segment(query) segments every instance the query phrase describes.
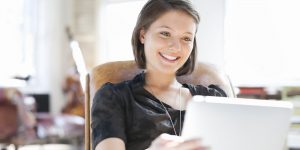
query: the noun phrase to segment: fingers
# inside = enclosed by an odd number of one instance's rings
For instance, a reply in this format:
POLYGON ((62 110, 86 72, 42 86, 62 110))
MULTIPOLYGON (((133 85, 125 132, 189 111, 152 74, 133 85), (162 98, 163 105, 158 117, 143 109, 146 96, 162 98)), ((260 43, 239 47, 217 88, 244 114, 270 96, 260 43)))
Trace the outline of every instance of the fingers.
POLYGON ((181 138, 181 137, 173 135, 171 135, 164 133, 165 134, 161 134, 160 137, 162 139, 166 141, 181 142, 185 141, 181 138))
POLYGON ((171 135, 164 133, 162 134, 153 141, 152 142, 152 143, 149 149, 152 150, 173 150, 179 143, 183 142, 182 138, 181 138, 177 136, 171 135))
POLYGON ((200 139, 191 139, 193 140, 188 140, 181 143, 176 146, 175 149, 182 150, 208 150, 209 148, 202 145, 204 144, 202 144, 200 139))
POLYGON ((149 149, 152 150, 208 150, 209 148, 202 145, 201 140, 199 139, 193 139, 184 141, 181 137, 167 134, 162 134, 153 141, 149 149))
POLYGON ((161 149, 160 148, 165 146, 167 143, 172 141, 169 135, 164 133, 165 134, 162 134, 159 136, 153 141, 152 141, 151 145, 149 149, 153 150, 157 149, 161 149))

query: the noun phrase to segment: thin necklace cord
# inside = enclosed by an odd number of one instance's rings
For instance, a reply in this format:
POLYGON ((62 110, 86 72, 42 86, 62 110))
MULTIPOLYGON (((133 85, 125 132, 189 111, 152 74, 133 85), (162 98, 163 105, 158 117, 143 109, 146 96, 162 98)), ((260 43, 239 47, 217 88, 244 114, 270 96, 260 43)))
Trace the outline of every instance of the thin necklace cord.
MULTIPOLYGON (((179 126, 180 130, 179 128, 179 133, 177 134, 174 123, 173 123, 171 115, 170 116, 169 112, 160 99, 158 99, 160 103, 163 107, 165 111, 165 112, 167 115, 170 121, 174 131, 175 135, 180 136, 181 134, 181 129, 182 131, 181 126, 182 126, 181 123, 182 123, 181 120, 181 116, 182 118, 181 113, 182 109, 181 104, 181 95, 182 97, 181 92, 181 87, 179 87, 179 126)), ((152 94, 155 96, 155 94, 152 88, 151 87, 150 85, 149 88, 152 94)), ((177 95, 176 102, 178 98, 178 97, 177 95)))

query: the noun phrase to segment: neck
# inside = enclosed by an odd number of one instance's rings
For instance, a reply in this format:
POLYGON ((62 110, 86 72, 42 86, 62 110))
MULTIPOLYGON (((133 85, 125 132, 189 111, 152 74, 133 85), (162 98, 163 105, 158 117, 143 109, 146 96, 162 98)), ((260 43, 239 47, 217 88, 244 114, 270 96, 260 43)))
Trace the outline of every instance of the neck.
POLYGON ((176 78, 176 75, 174 74, 166 74, 154 72, 148 71, 146 73, 145 80, 147 85, 150 86, 161 89, 166 89, 172 87, 177 87, 179 84, 176 78))
MULTIPOLYGON (((180 136, 181 132, 181 110, 183 109, 181 101, 181 88, 178 86, 180 85, 177 80, 175 74, 166 74, 155 72, 147 71, 145 75, 145 80, 146 84, 153 95, 157 96, 161 104, 165 111, 167 116, 168 116, 173 128, 174 132, 174 134, 180 136), (169 113, 167 109, 164 105, 163 102, 176 109, 180 111, 179 120, 179 131, 177 132, 175 128, 175 126, 169 113), (176 90, 179 89, 179 92, 175 91, 176 98, 174 96, 174 95, 175 94, 170 94, 170 92, 163 92, 161 91, 173 91, 176 90), (172 98, 171 100, 165 97, 162 96, 164 95, 173 95, 173 96, 170 96, 175 98, 175 101, 172 98), (155 87, 155 88, 160 91, 156 93, 151 87, 155 87)), ((171 92, 171 93, 175 93, 174 92, 171 92)))

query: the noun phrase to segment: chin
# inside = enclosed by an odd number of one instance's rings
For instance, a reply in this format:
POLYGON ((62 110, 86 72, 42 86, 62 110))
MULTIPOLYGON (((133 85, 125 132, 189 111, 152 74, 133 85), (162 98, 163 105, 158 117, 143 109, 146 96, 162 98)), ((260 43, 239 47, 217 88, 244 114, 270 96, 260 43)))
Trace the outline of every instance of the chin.
POLYGON ((159 70, 161 73, 168 74, 176 74, 176 73, 178 69, 174 69, 168 68, 162 67, 164 68, 160 68, 159 70))

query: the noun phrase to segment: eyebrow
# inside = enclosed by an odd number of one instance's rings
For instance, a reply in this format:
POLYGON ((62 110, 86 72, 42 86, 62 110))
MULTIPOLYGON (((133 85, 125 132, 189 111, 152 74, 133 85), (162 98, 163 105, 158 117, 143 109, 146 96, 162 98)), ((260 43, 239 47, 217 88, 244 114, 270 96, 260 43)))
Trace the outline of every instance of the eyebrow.
MULTIPOLYGON (((166 28, 172 30, 174 30, 168 26, 164 25, 161 26, 158 27, 161 28, 166 28)), ((189 32, 184 32, 188 34, 193 35, 193 33, 192 33, 188 31, 189 32)))

